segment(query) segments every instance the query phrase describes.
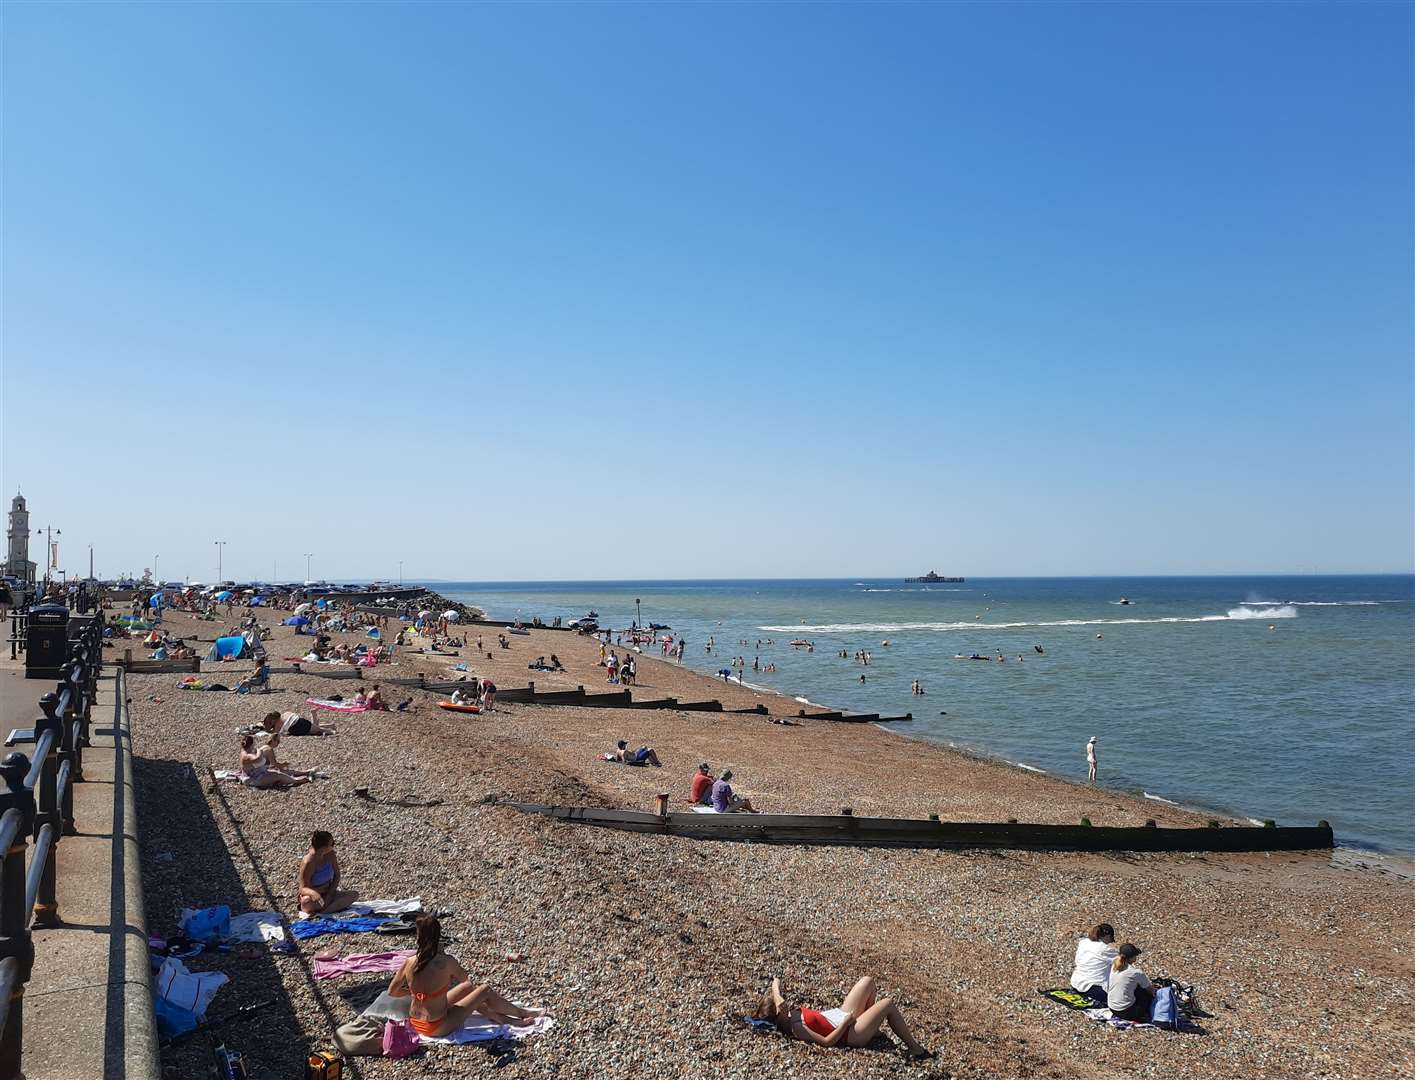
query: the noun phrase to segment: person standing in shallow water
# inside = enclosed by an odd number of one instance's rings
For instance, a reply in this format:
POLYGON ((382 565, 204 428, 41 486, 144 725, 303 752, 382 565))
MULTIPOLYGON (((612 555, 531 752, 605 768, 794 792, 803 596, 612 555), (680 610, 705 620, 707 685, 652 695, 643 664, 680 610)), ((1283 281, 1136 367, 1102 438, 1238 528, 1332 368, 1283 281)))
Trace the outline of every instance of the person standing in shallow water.
POLYGON ((1094 783, 1097 778, 1097 759, 1096 752, 1097 738, 1093 735, 1088 741, 1086 749, 1088 772, 1088 781, 1094 783))

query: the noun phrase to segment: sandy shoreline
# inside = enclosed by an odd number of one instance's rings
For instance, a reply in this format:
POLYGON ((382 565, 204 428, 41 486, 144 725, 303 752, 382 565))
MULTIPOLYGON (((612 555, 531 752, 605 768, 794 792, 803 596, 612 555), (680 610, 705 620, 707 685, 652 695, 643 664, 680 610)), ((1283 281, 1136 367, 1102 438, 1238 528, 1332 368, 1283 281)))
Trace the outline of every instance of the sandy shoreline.
MULTIPOLYGON (((306 694, 350 693, 353 685, 307 676, 275 676, 276 693, 262 698, 175 691, 176 676, 130 676, 145 880, 153 931, 166 930, 179 907, 221 902, 291 911, 292 869, 311 827, 335 832, 349 883, 371 895, 414 895, 458 913, 448 922, 463 963, 513 994, 552 1007, 561 1026, 524 1046, 507 1076, 671 1075, 773 1076, 808 1070, 812 1076, 1115 1076, 1151 1073, 1250 1076, 1403 1075, 1415 1071, 1409 988, 1415 973, 1410 884, 1327 853, 1150 856, 819 849, 716 843, 575 828, 487 804, 494 798, 648 808, 662 789, 680 806, 697 761, 733 766, 741 789, 770 809, 972 819, 1194 825, 1212 816, 977 758, 893 731, 807 720, 789 728, 752 715, 508 705, 481 719, 444 713, 418 692, 411 712, 342 717, 337 738, 286 740, 282 754, 296 764, 326 767, 334 779, 281 794, 208 783, 202 771, 234 760, 234 728, 270 708, 299 709, 306 694), (1114 1031, 1040 999, 1035 989, 1066 982, 1076 931, 1103 918, 1146 947, 1145 970, 1195 981, 1213 1018, 1204 1037, 1114 1031), (806 1003, 828 1005, 865 969, 882 980, 941 1058, 921 1068, 879 1051, 827 1051, 747 1033, 733 1022, 768 975, 780 972, 806 1003), (658 748, 663 769, 628 769, 595 761, 619 737, 658 748), (442 800, 434 809, 397 809, 350 796, 359 785, 386 799, 413 794, 442 800)), ((279 1069, 354 1013, 337 984, 313 983, 304 958, 200 958, 233 974, 226 1007, 268 990, 280 999, 276 1010, 229 1033, 256 1063, 279 1069)), ((458 661, 501 685, 605 689, 594 641, 540 630, 501 651, 484 628, 492 656, 437 657, 406 653, 376 674, 446 676, 458 661), (555 678, 525 665, 554 650, 571 671, 555 678)), ((786 696, 728 685, 646 654, 636 696, 719 697, 730 709, 763 702, 778 715, 801 707, 786 696)), ((415 1062, 361 1062, 361 1076, 466 1075, 493 1067, 485 1053, 439 1047, 415 1062)), ((312 941, 347 953, 388 948, 387 938, 312 941)), ((177 614, 168 627, 210 638, 220 625, 177 614)), ((283 626, 269 648, 277 663, 298 646, 283 626)))

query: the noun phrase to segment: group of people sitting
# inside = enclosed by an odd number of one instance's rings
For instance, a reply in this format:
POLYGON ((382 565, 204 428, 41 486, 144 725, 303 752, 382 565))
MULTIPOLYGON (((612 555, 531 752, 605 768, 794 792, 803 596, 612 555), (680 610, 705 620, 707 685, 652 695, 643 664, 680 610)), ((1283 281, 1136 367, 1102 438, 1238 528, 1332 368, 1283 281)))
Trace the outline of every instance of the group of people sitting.
POLYGON ((548 662, 545 656, 538 656, 535 661, 527 666, 529 670, 557 672, 562 672, 566 670, 563 664, 555 654, 551 654, 548 662))
POLYGON ((276 752, 281 740, 281 734, 278 730, 271 733, 264 742, 258 743, 254 735, 248 734, 242 736, 239 763, 238 778, 247 786, 260 789, 296 787, 309 782, 317 776, 315 770, 296 769, 279 761, 276 752))
POLYGON ((466 685, 455 687, 450 696, 451 703, 455 705, 478 705, 483 713, 495 711, 494 706, 497 689, 495 684, 489 679, 478 679, 474 676, 466 685))
MULTIPOLYGON (((460 962, 442 949, 441 920, 426 913, 415 920, 416 952, 396 970, 387 992, 393 997, 410 997, 409 1024, 420 1037, 443 1037, 459 1029, 474 1012, 497 1024, 523 1026, 546 1014, 544 1009, 520 1007, 484 983, 476 984, 460 962)), ((297 893, 299 910, 306 915, 328 915, 349 909, 358 899, 358 892, 341 888, 341 869, 331 832, 319 829, 312 834, 309 847, 298 868, 297 893)))
POLYGON ((1135 963, 1143 950, 1131 943, 1123 943, 1117 948, 1114 943, 1114 929, 1108 922, 1094 925, 1078 942, 1070 983, 1072 988, 1094 1001, 1097 1007, 1109 1008, 1116 1019, 1146 1022, 1150 1021, 1153 992, 1152 982, 1135 963))
POLYGON ((693 779, 690 790, 690 801, 693 805, 710 806, 718 813, 742 812, 749 813, 760 813, 748 798, 737 796, 730 785, 733 772, 726 768, 719 777, 713 777, 709 763, 701 762, 693 779))

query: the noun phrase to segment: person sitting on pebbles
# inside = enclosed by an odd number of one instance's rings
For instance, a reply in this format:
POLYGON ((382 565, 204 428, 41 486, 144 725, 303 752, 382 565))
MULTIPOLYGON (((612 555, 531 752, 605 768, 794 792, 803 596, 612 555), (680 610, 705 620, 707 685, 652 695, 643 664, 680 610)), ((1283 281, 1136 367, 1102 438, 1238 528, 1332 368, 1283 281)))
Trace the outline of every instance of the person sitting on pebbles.
POLYGON ((312 776, 302 770, 288 770, 282 767, 275 756, 275 749, 281 736, 277 733, 271 735, 268 742, 258 748, 252 735, 243 736, 241 744, 239 775, 242 782, 247 786, 260 789, 293 787, 310 782, 312 776))
POLYGON ((1109 923, 1099 923, 1090 928, 1078 941, 1070 984, 1072 988, 1090 998, 1097 1007, 1106 1007, 1112 965, 1118 954, 1114 944, 1114 929, 1109 923))
POLYGON ((753 806, 750 799, 736 796, 729 782, 733 775, 731 769, 726 769, 712 785, 710 797, 711 804, 716 811, 720 813, 742 812, 751 813, 760 813, 753 806))
POLYGON ((760 1001, 754 1013, 756 1019, 770 1021, 782 1032, 794 1038, 826 1047, 838 1046, 861 1047, 869 1044, 886 1024, 905 1043, 905 1056, 910 1060, 921 1060, 933 1057, 932 1053, 916 1040, 895 1003, 889 998, 878 998, 875 980, 868 976, 860 979, 846 996, 840 1008, 822 1011, 803 1006, 789 1007, 784 997, 779 978, 773 980, 770 988, 760 1001))
POLYGON ((649 747, 642 747, 634 751, 628 751, 627 746, 627 741, 622 739, 617 742, 615 751, 610 755, 610 759, 618 761, 631 766, 641 766, 652 765, 656 767, 661 767, 661 763, 654 749, 649 747))
POLYGON ((470 1014, 478 1013, 494 1023, 512 1026, 524 1026, 547 1014, 543 1008, 528 1009, 515 1004, 485 984, 474 986, 468 973, 458 961, 441 950, 441 923, 435 916, 423 915, 416 919, 416 954, 404 961, 394 976, 387 993, 393 997, 411 997, 408 1021, 419 1036, 434 1038, 444 1036, 460 1029, 470 1014))
POLYGON ((341 872, 332 834, 318 829, 311 836, 310 847, 300 863, 298 875, 298 900, 300 910, 307 914, 328 914, 345 910, 358 899, 358 892, 338 889, 341 872))
POLYGON ((388 706, 381 694, 380 686, 375 684, 367 695, 365 703, 366 707, 369 711, 388 711, 388 706))

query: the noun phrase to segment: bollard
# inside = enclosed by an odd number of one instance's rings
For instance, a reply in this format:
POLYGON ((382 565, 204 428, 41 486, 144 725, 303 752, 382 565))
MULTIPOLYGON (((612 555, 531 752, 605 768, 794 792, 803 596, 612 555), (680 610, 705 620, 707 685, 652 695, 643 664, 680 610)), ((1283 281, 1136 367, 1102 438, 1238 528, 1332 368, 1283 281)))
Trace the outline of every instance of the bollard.
POLYGON ((657 815, 660 817, 666 817, 668 813, 668 808, 669 792, 661 792, 656 795, 657 805, 657 815))

